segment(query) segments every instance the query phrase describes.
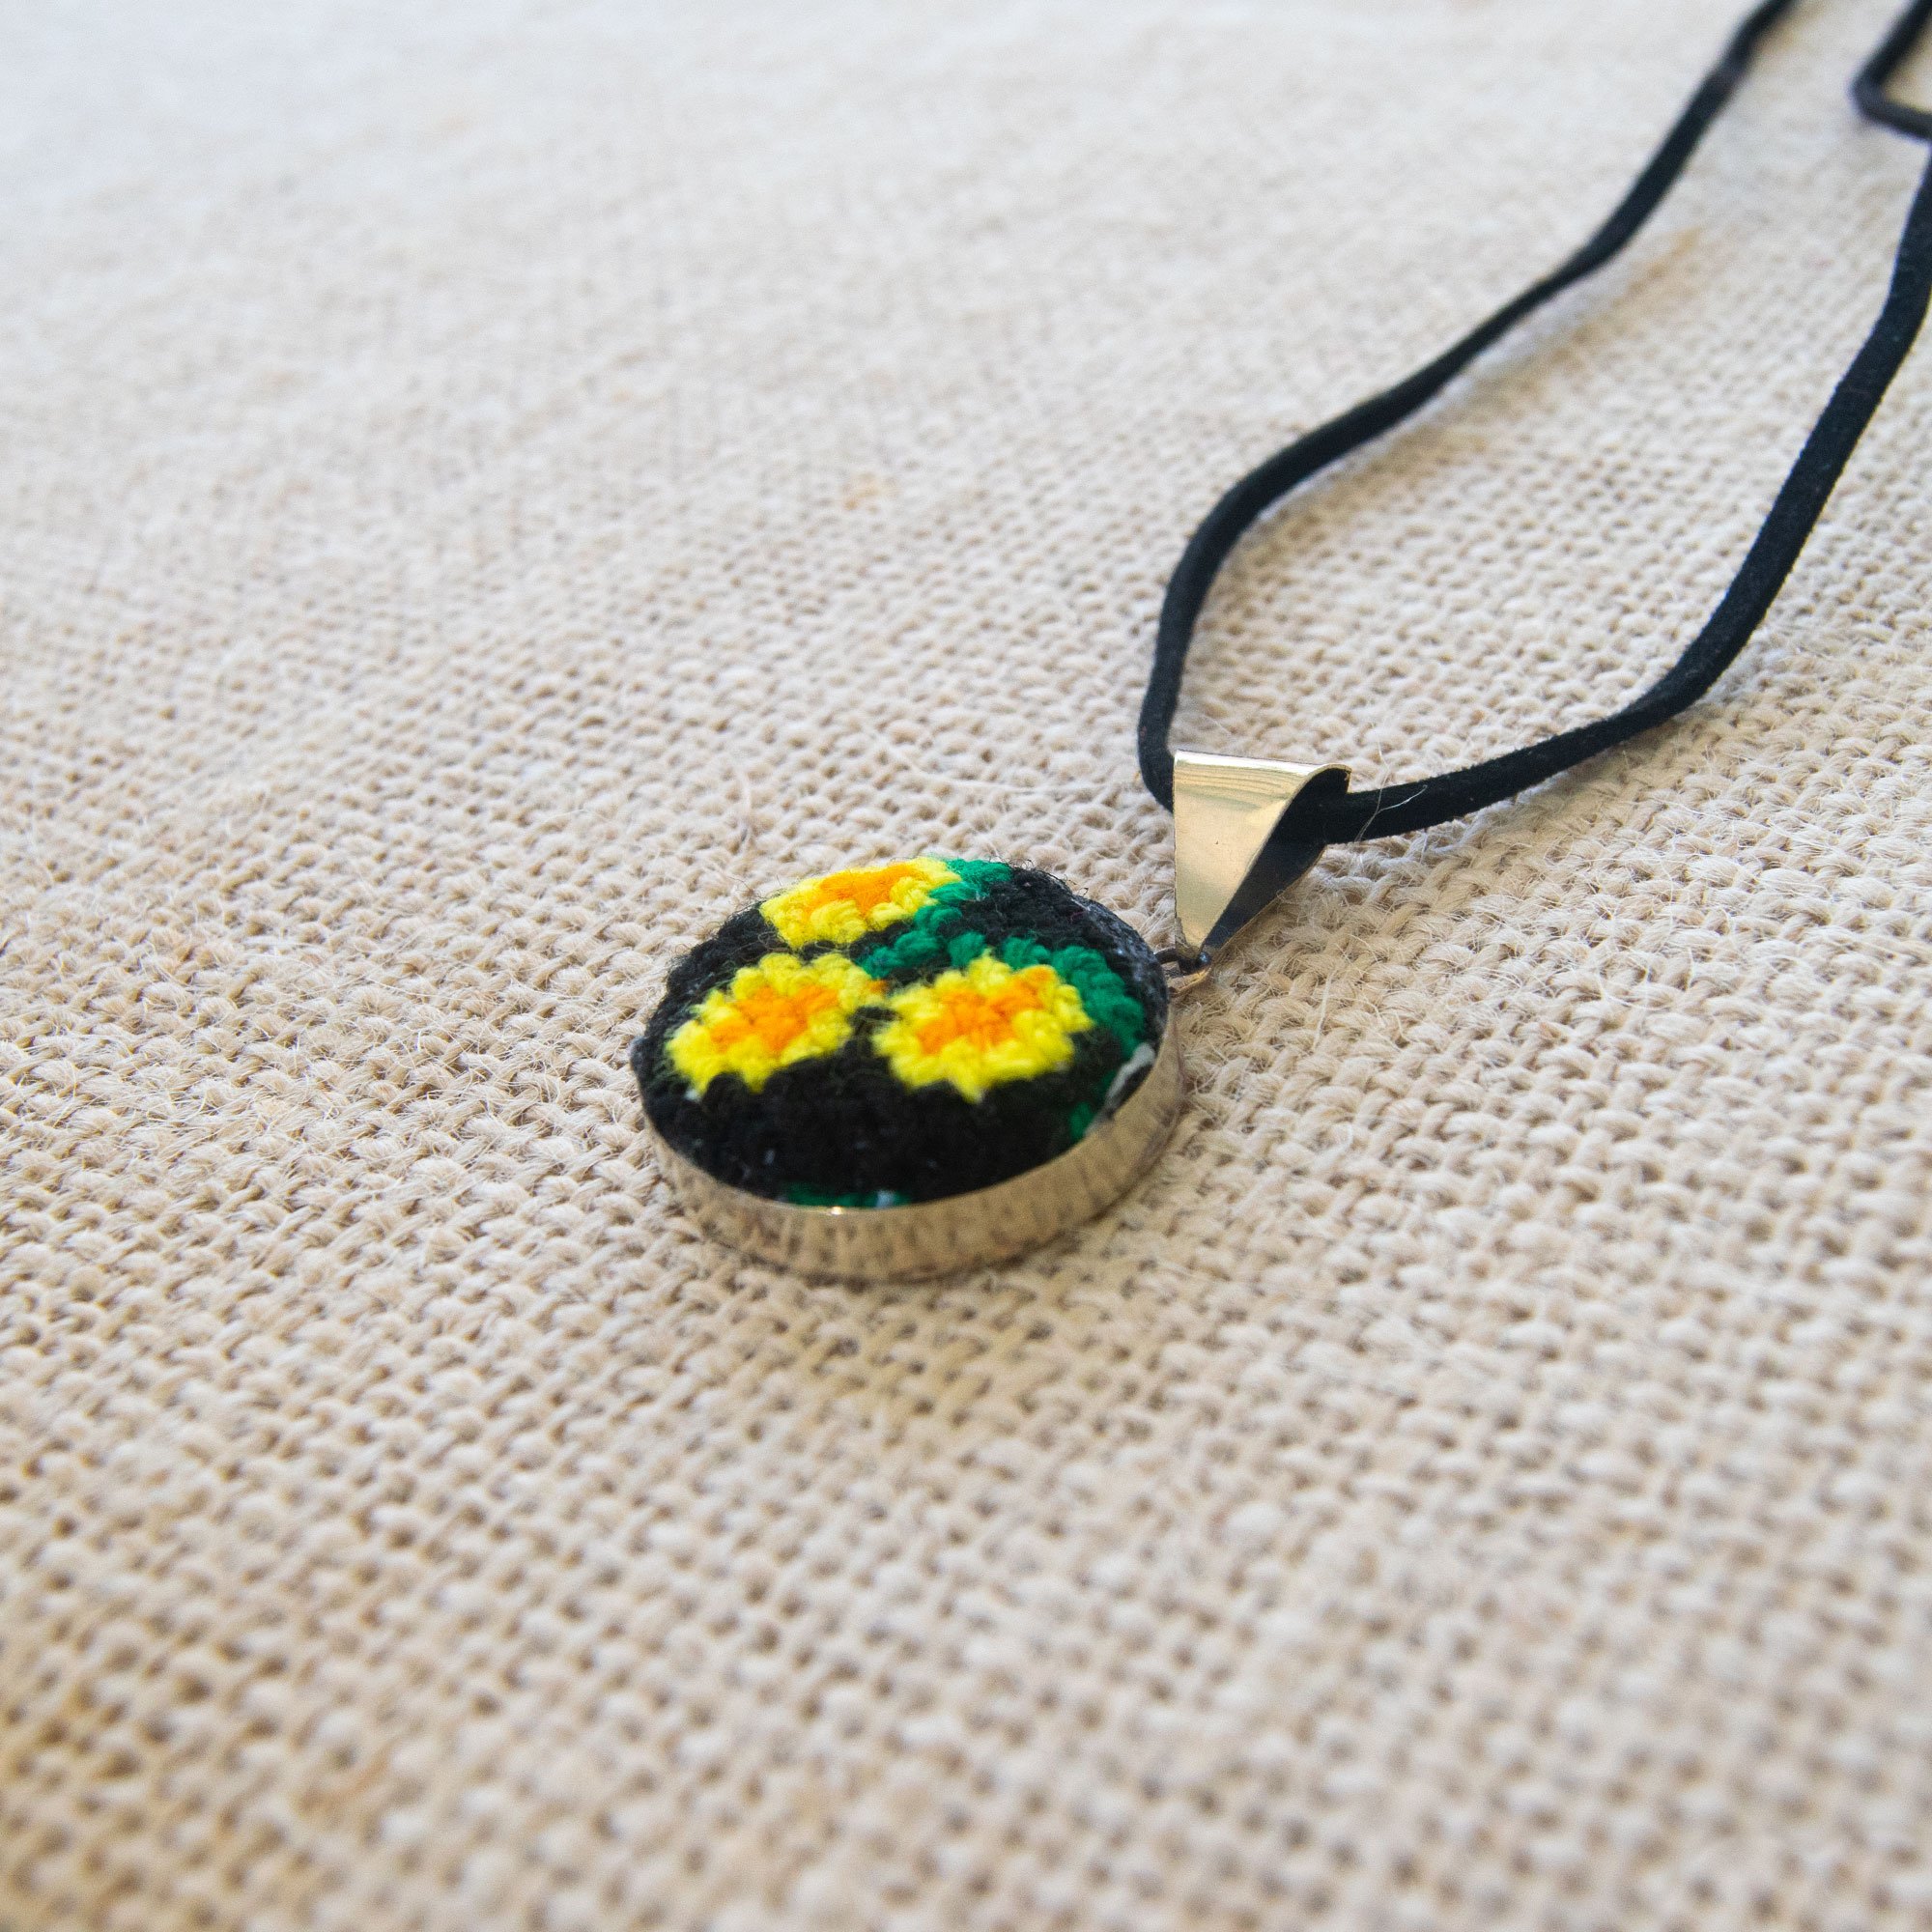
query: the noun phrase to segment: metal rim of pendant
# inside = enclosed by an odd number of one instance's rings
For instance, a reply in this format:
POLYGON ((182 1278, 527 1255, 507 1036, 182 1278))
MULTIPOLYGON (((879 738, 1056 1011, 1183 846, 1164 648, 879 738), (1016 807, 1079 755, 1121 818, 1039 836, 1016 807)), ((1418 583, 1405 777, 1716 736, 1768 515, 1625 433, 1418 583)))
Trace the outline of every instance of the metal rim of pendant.
POLYGON ((707 1234, 759 1260, 806 1275, 877 1281, 921 1279, 1008 1261, 1051 1240, 1112 1206, 1144 1175, 1165 1144, 1181 1110, 1185 1085, 1177 1028, 1171 1011, 1152 1065, 1133 1094, 1066 1152, 994 1186, 926 1202, 884 1208, 810 1208, 752 1194, 710 1176, 652 1132, 657 1161, 687 1213, 707 1234))

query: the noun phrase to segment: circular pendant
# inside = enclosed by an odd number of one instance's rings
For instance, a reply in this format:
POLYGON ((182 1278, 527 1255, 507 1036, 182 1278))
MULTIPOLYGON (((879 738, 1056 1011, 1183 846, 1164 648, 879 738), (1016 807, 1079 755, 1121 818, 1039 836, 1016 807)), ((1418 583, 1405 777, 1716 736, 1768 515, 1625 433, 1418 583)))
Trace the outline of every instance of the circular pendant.
POLYGON ((1181 1103, 1182 1077, 1162 968, 1143 940, 1119 919, 1042 871, 987 862, 927 857, 808 879, 736 915, 674 966, 664 1000, 631 1055, 662 1166, 690 1214, 711 1234, 761 1258, 807 1272, 880 1278, 936 1274, 1009 1258, 1051 1238, 1108 1206, 1145 1170, 1169 1134, 1181 1103))

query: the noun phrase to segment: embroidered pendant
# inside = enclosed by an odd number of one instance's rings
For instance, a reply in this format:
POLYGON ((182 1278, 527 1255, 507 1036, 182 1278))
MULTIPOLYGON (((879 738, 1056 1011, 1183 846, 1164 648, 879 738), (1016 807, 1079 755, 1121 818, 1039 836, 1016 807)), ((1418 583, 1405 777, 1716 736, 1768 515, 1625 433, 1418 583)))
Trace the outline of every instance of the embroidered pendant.
POLYGON ((1101 1210, 1140 1174, 1165 1140, 1180 1106, 1181 1077, 1163 969, 1149 947, 1120 920, 1044 872, 989 862, 924 857, 809 879, 736 915, 673 968, 665 999, 631 1055, 662 1162, 687 1209, 710 1232, 763 1258, 809 1272, 885 1277, 937 1273, 1012 1256, 1101 1210))
POLYGON ((1152 1161, 1179 1117, 1184 1083, 1169 995, 1198 983, 1218 948, 1320 855, 1282 833, 1285 809, 1312 782, 1347 783, 1341 770, 1180 753, 1176 761, 1177 901, 1185 952, 1158 955, 1122 921, 1041 870, 934 855, 809 878, 737 914, 673 967, 663 1002, 631 1054, 661 1165, 692 1217, 718 1238, 801 1272, 882 1278, 935 1274, 1009 1258, 1050 1239, 1112 1204, 1152 1161))

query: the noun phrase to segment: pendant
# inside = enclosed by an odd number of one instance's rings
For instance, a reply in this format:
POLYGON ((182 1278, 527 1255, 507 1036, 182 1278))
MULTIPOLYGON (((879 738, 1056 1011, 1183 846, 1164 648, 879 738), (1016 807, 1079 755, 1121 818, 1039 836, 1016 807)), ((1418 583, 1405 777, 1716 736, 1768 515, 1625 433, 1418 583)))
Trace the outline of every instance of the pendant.
POLYGON ((631 1054, 659 1164, 690 1217, 715 1238, 796 1272, 880 1280, 936 1275, 1009 1259, 1050 1240, 1110 1206, 1151 1166, 1179 1118, 1185 1084, 1172 1000, 1197 984, 1225 942, 1313 864, 1321 848, 1276 836, 1288 806, 1312 783, 1347 783, 1342 770, 1179 752, 1176 755, 1176 899, 1182 948, 1159 953, 1120 919, 1042 870, 933 855, 808 878, 739 912, 675 965, 663 1001, 631 1054))

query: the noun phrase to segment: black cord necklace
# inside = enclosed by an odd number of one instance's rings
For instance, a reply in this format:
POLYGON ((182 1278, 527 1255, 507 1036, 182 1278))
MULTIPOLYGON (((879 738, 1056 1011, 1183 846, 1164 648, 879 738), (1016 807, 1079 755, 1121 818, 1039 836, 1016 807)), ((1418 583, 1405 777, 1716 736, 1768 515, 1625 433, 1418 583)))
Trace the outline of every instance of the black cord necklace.
MULTIPOLYGON (((1668 671, 1613 715, 1458 771, 1378 789, 1351 791, 1345 769, 1172 750, 1171 730, 1194 630, 1220 568, 1259 517, 1327 467, 1406 422, 1515 327, 1610 261, 1643 229, 1794 0, 1760 0, 1608 221, 1581 248, 1418 371, 1276 453, 1227 491, 1190 540, 1166 592, 1139 729, 1139 768, 1150 792, 1175 813, 1178 946, 1156 954, 1122 922, 1044 873, 997 862, 929 856, 810 878, 747 908, 679 961, 633 1060, 662 1167, 700 1226, 762 1258, 808 1271, 880 1277, 940 1272, 1008 1257, 1051 1237, 1108 1205, 1151 1161, 1177 1118, 1184 1090, 1169 997, 1196 983, 1225 943, 1312 865, 1326 844, 1411 833, 1496 803, 1663 723, 1706 693, 1743 649, 1770 609, 1924 321, 1932 295, 1932 158, 1909 213, 1882 312, 1813 428, 1719 607, 1668 671)), ((1932 18, 1932 0, 1914 0, 1856 79, 1853 98, 1867 119, 1932 144, 1932 113, 1895 100, 1887 88, 1932 18)))
MULTIPOLYGON (((1463 770, 1378 790, 1308 798, 1289 814, 1295 838, 1320 845, 1411 833, 1492 805, 1665 721, 1705 694, 1751 638, 1801 554, 1834 486, 1922 326, 1932 286, 1932 165, 1928 165, 1899 244, 1889 295, 1876 323, 1821 416, 1717 611, 1667 672, 1623 709, 1605 719, 1463 770)), ((1762 40, 1791 12, 1796 0, 1764 0, 1738 28, 1725 51, 1608 221, 1561 267, 1521 293, 1427 366, 1278 452, 1230 488, 1193 536, 1168 587, 1139 728, 1140 764, 1145 784, 1164 807, 1175 802, 1169 736, 1193 632, 1217 573, 1239 540, 1269 507, 1330 465, 1410 418, 1483 353, 1560 294, 1606 265, 1634 238, 1663 199, 1740 84, 1762 40)), ((1932 0, 1915 0, 1857 79, 1853 99, 1867 118, 1932 143, 1932 113, 1896 102, 1884 91, 1932 15, 1932 0)))

